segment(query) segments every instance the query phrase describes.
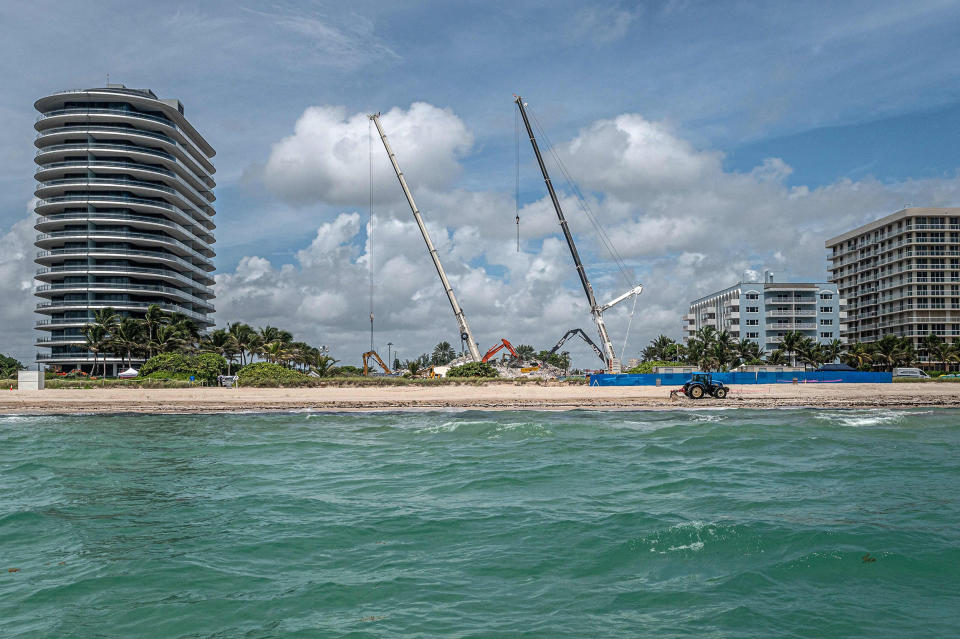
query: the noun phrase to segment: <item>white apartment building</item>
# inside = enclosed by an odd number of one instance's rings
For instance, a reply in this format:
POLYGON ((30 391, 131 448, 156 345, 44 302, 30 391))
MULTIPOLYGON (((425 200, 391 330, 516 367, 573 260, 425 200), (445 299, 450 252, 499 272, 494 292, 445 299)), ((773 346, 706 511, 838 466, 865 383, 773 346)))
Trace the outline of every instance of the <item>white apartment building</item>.
POLYGON ((925 336, 933 332, 951 343, 960 338, 960 207, 938 208, 914 208, 910 207, 859 227, 826 241, 831 282, 836 284, 841 296, 848 301, 849 319, 843 335, 849 342, 872 342, 887 334, 910 338, 916 348, 925 336))
POLYGON ((701 327, 710 326, 719 331, 726 330, 737 340, 746 338, 754 341, 768 353, 779 348, 785 331, 798 331, 822 344, 840 338, 846 327, 842 300, 835 283, 797 283, 775 282, 772 274, 766 273, 764 282, 740 282, 728 288, 697 299, 690 304, 689 311, 683 318, 684 343, 688 341, 701 327))

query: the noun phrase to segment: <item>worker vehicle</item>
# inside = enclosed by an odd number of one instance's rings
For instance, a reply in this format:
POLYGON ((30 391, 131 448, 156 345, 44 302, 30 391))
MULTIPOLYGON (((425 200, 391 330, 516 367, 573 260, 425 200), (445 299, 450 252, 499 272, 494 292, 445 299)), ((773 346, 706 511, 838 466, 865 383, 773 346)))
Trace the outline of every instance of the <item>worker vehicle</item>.
POLYGON ((370 375, 369 360, 372 356, 383 369, 386 375, 390 375, 393 373, 381 358, 376 351, 369 351, 362 354, 363 363, 363 375, 366 376, 370 375))
POLYGON ((711 374, 707 373, 694 373, 691 379, 683 385, 682 390, 685 395, 692 399, 700 399, 707 395, 722 399, 726 397, 729 392, 729 387, 725 386, 722 382, 713 378, 711 374))
POLYGON ((487 362, 498 352, 505 347, 508 351, 515 359, 520 360, 520 357, 510 342, 504 338, 502 338, 500 343, 489 349, 486 354, 482 357, 481 362, 487 362))

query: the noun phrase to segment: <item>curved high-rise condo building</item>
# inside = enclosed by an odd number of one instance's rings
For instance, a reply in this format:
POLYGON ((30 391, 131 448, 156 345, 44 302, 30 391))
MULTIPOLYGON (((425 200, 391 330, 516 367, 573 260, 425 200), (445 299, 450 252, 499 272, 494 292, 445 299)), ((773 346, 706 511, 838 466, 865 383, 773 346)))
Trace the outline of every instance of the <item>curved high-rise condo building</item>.
MULTIPOLYGON (((177 99, 160 99, 151 91, 109 84, 104 88, 64 91, 41 98, 34 104, 40 115, 36 123, 36 213, 37 279, 39 347, 49 347, 51 352, 38 354, 38 362, 69 369, 91 370, 95 356, 87 350, 81 331, 99 309, 111 307, 122 316, 142 317, 150 304, 187 316, 202 330, 211 327, 214 243, 213 148, 185 118, 182 104, 177 99)), ((121 359, 107 355, 107 372, 116 371, 121 359)))

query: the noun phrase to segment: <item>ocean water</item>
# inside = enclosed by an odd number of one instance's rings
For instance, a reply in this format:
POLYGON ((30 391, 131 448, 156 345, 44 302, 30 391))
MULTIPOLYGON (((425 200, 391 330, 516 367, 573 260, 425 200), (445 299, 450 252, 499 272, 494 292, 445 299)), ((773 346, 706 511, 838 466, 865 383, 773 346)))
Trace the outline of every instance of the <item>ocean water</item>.
POLYGON ((432 412, 0 417, 0 637, 112 638, 423 637, 956 637, 960 629, 960 411, 732 410, 657 412, 432 412))

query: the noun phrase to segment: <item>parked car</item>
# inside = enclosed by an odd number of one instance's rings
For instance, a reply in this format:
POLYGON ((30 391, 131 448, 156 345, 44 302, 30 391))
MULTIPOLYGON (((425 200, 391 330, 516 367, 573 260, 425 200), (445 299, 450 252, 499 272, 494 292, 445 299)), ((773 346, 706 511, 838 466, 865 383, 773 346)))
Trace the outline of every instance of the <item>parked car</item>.
POLYGON ((893 377, 916 378, 929 379, 930 377, 925 372, 918 368, 894 368, 893 373, 893 377))

